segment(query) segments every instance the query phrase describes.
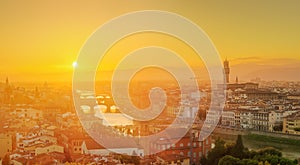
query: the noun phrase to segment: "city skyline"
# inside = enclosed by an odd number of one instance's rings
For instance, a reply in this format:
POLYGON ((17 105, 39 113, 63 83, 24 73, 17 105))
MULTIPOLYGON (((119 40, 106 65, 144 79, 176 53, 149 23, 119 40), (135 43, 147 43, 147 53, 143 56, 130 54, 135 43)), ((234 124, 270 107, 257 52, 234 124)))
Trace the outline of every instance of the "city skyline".
MULTIPOLYGON (((81 1, 75 3, 68 1, 58 3, 50 1, 40 2, 29 1, 25 2, 10 1, 1 3, 0 17, 3 23, 0 29, 1 39, 0 78, 4 80, 7 76, 13 81, 64 81, 71 82, 73 71, 72 64, 76 59, 81 47, 88 38, 99 26, 113 18, 126 13, 141 10, 164 10, 179 14, 193 21, 207 33, 216 47, 222 59, 228 58, 232 69, 231 79, 237 76, 242 80, 247 81, 256 77, 268 80, 300 80, 296 75, 300 65, 300 49, 297 44, 298 43, 300 22, 296 17, 300 14, 297 8, 299 1, 291 1, 287 3, 279 1, 239 1, 223 2, 219 1, 213 2, 191 1, 187 2, 175 1, 159 1, 143 2, 135 1, 127 2, 111 1, 107 2, 99 1, 88 4, 81 1)), ((144 44, 158 44, 155 38, 145 42, 144 36, 133 36, 133 39, 142 39, 144 44)), ((166 42, 170 45, 170 50, 176 47, 175 41, 169 41, 166 37, 166 42)), ((126 42, 129 46, 127 51, 133 49, 137 45, 126 42)), ((108 66, 103 70, 111 70, 112 66, 108 66)), ((193 61, 186 52, 187 60, 193 61)), ((115 52, 122 52, 120 48, 116 48, 115 52)))

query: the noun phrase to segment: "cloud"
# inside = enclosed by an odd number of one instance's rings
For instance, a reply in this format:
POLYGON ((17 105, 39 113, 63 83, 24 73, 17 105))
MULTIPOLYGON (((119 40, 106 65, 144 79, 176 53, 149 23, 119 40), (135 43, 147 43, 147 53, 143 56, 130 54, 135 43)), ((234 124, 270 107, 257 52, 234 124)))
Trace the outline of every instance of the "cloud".
POLYGON ((260 60, 263 58, 255 56, 251 56, 249 57, 245 57, 235 58, 230 61, 243 61, 256 60, 260 60))
POLYGON ((300 60, 288 58, 283 58, 265 59, 261 58, 260 60, 256 61, 245 61, 242 63, 234 64, 230 66, 231 68, 231 76, 230 76, 232 80, 237 76, 242 80, 246 81, 256 77, 259 77, 265 80, 295 80, 299 81, 300 79, 300 60))

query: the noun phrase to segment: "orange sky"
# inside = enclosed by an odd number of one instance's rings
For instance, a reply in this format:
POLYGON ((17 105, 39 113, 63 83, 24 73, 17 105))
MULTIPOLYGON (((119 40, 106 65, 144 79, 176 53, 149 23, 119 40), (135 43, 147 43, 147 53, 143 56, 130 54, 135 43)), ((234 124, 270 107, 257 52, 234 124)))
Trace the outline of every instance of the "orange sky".
POLYGON ((180 14, 198 24, 211 38, 223 59, 227 57, 231 62, 233 78, 237 75, 246 80, 252 78, 257 75, 267 79, 278 77, 278 79, 289 79, 300 80, 294 73, 298 73, 300 64, 300 18, 300 1, 296 0, 285 1, 279 0, 239 0, 206 2, 197 0, 184 1, 180 0, 160 0, 142 1, 138 0, 126 1, 111 0, 107 1, 79 1, 67 0, 63 1, 57 0, 49 0, 41 1, 29 0, 25 1, 19 0, 5 0, 0 2, 0 19, 1 23, 0 30, 0 77, 4 82, 6 75, 13 81, 71 81, 72 75, 72 64, 76 59, 80 49, 89 35, 105 22, 124 13, 140 10, 165 10, 180 14))

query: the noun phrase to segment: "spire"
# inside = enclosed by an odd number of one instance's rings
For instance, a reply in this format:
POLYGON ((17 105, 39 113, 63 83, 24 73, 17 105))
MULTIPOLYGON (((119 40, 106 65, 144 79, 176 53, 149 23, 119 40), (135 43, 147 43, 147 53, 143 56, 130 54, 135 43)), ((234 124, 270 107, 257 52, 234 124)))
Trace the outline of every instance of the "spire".
POLYGON ((37 99, 40 95, 40 93, 38 87, 36 86, 35 91, 35 95, 37 99))
POLYGON ((236 84, 238 84, 238 76, 236 76, 236 84))
POLYGON ((9 85, 9 81, 7 76, 6 79, 6 85, 9 85))

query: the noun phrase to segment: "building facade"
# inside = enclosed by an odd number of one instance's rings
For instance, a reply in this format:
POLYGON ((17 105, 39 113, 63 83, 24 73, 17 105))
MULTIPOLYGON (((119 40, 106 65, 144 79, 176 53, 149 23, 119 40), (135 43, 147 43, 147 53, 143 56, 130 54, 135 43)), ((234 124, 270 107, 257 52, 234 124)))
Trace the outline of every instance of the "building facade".
POLYGON ((284 117, 283 122, 283 133, 293 134, 300 135, 300 112, 298 112, 293 114, 292 114, 286 117, 284 117))
POLYGON ((200 131, 198 130, 193 130, 192 132, 190 131, 183 137, 181 138, 177 137, 179 138, 173 137, 176 139, 171 139, 171 142, 167 139, 163 138, 161 138, 156 141, 151 143, 150 146, 150 151, 151 149, 154 154, 157 150, 164 150, 158 154, 160 155, 179 155, 185 157, 189 157, 190 159, 191 164, 199 164, 200 161, 202 157, 206 156, 211 149, 211 145, 212 143, 210 135, 207 139, 206 139, 202 141, 199 140, 200 131), (172 143, 172 140, 179 140, 175 143, 172 143))

